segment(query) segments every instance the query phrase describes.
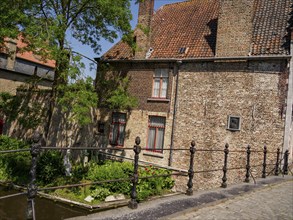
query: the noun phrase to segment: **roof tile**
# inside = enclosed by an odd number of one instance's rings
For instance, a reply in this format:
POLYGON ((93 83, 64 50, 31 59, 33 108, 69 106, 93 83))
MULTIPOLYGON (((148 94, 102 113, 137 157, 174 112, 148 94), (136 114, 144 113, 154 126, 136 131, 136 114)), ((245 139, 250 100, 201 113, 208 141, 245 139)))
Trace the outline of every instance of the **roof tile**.
MULTIPOLYGON (((217 28, 217 24, 220 4, 220 0, 193 0, 178 3, 168 4, 160 8, 153 16, 151 26, 151 46, 154 50, 149 58, 155 59, 166 58, 188 58, 211 57, 215 56, 217 28), (184 53, 180 53, 180 48, 188 48, 184 53)), ((293 8, 290 8, 291 0, 255 0, 254 5, 251 55, 288 54, 289 42, 287 31, 289 18, 293 8)), ((125 43, 121 41, 104 54, 103 59, 134 59, 131 48, 125 43)))

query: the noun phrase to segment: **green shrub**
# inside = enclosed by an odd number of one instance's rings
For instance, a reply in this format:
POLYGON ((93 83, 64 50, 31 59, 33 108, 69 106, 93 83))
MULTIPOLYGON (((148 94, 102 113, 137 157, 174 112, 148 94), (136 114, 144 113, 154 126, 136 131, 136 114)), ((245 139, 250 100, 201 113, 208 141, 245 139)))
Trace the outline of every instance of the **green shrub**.
POLYGON ((90 195, 95 199, 101 201, 103 201, 107 196, 111 195, 111 191, 110 193, 109 189, 100 187, 98 186, 97 186, 92 190, 90 195))
MULTIPOLYGON (((92 181, 99 181, 116 179, 125 178, 129 178, 131 175, 133 169, 133 165, 131 163, 127 162, 112 162, 108 161, 103 165, 91 164, 89 168, 88 174, 87 178, 92 181)), ((122 182, 118 182, 104 183, 100 185, 104 188, 107 188, 110 192, 114 193, 118 193, 129 194, 131 188, 130 181, 120 181, 122 182)))
POLYGON ((88 170, 88 166, 83 166, 83 164, 77 164, 79 165, 74 165, 72 168, 71 175, 72 173, 72 181, 74 182, 78 182, 82 180, 86 177, 88 170))
POLYGON ((139 172, 139 177, 146 177, 164 175, 170 175, 170 176, 155 177, 153 178, 140 179, 138 180, 137 193, 137 198, 139 201, 145 199, 150 196, 156 195, 160 195, 161 194, 167 190, 171 189, 174 185, 174 181, 171 177, 171 173, 172 171, 164 169, 158 168, 154 168, 153 166, 149 166, 147 167, 140 167, 139 172))
MULTIPOLYGON (((29 174, 31 163, 31 156, 29 151, 25 151, 27 152, 8 153, 2 154, 0 156, 0 176, 1 180, 5 180, 5 181, 9 180, 17 183, 18 184, 27 184, 29 181, 29 174)), ((3 135, 1 135, 0 138, 0 150, 12 150, 25 149, 29 148, 29 146, 26 142, 22 141, 3 135)))
POLYGON ((53 150, 50 150, 43 152, 40 156, 37 163, 37 180, 39 183, 47 185, 48 184, 52 184, 53 181, 58 178, 64 176, 65 178, 65 168, 63 162, 63 157, 60 151, 53 150))

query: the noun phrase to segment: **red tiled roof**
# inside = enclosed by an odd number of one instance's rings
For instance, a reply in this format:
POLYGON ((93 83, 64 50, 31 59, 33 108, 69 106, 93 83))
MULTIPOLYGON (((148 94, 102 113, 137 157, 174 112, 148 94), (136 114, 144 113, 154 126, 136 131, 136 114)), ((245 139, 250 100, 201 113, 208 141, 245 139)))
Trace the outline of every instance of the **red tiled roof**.
POLYGON ((290 27, 289 26, 290 13, 292 13, 292 8, 289 7, 293 4, 292 0, 256 0, 254 6, 255 10, 254 14, 253 23, 254 27, 252 39, 252 49, 251 54, 254 55, 284 54, 289 54, 289 41, 286 28, 290 27))
MULTIPOLYGON (((21 40, 21 36, 19 36, 16 43, 17 44, 17 48, 16 57, 19 58, 35 63, 36 63, 50 67, 55 68, 56 64, 57 63, 53 60, 46 60, 42 59, 37 55, 30 51, 20 51, 19 49, 26 47, 26 43, 25 43, 21 40)), ((0 47, 0 53, 8 53, 7 48, 5 47, 0 47)), ((4 43, 6 40, 6 42, 10 39, 4 39, 4 43)))
POLYGON ((214 52, 216 40, 217 21, 219 4, 217 0, 201 0, 199 1, 193 1, 166 5, 159 9, 155 15, 152 24, 151 47, 155 50, 152 54, 151 58, 182 58, 189 57, 187 58, 200 57, 209 57, 214 56, 214 52), (179 53, 180 48, 186 48, 184 53, 179 53))
MULTIPOLYGON (((210 57, 215 56, 216 42, 217 23, 219 12, 220 0, 191 0, 191 1, 169 4, 162 7, 153 15, 151 26, 151 46, 153 50, 150 58, 187 58, 210 57), (179 53, 181 47, 186 49, 183 53, 179 53)), ((251 53, 253 55, 288 54, 288 37, 286 39, 288 23, 292 9, 290 8, 291 0, 255 0, 254 7, 253 27, 251 53)), ((103 55, 103 59, 133 59, 134 57, 130 47, 125 43, 121 41, 103 55)))
MULTIPOLYGON (((29 61, 43 65, 48 66, 54 68, 55 68, 56 62, 53 60, 45 60, 41 59, 38 55, 33 54, 33 52, 29 51, 20 52, 19 49, 16 54, 16 57, 29 61)), ((26 47, 26 45, 19 37, 17 43, 17 48, 22 48, 26 47)))

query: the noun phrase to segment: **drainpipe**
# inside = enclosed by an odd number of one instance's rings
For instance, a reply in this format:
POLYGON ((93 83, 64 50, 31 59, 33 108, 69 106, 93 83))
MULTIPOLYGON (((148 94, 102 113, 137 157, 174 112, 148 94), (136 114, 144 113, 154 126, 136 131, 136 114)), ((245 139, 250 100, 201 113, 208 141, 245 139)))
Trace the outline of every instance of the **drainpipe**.
POLYGON ((175 95, 174 100, 173 115, 172 126, 171 137, 170 152, 168 164, 168 166, 172 166, 173 151, 174 145, 174 135, 176 123, 176 119, 177 105, 178 91, 179 77, 179 73, 180 65, 183 63, 181 62, 183 61, 179 60, 175 63, 174 68, 174 74, 176 77, 175 95))
POLYGON ((290 58, 289 70, 288 89, 287 98, 287 104, 286 111, 285 126, 284 137, 283 148, 283 152, 286 152, 284 151, 289 150, 290 154, 289 157, 289 161, 292 161, 293 157, 293 141, 293 137, 291 137, 291 144, 290 141, 290 137, 292 126, 292 115, 293 95, 293 56, 292 58, 293 52, 293 28, 291 31, 290 51, 291 59, 290 58))

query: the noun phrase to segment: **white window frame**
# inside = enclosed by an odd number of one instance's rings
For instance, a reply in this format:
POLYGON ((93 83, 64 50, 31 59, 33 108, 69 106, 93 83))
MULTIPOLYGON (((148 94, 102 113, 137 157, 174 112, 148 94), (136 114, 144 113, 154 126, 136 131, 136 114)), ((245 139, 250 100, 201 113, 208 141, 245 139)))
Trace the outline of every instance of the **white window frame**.
POLYGON ((152 94, 152 98, 159 99, 165 99, 167 98, 169 79, 169 69, 163 68, 159 69, 155 69, 155 71, 153 77, 153 83, 152 94))
POLYGON ((147 151, 157 152, 161 153, 163 152, 164 144, 164 140, 166 123, 166 119, 165 117, 157 116, 149 116, 148 128, 147 147, 146 146, 147 151), (159 137, 159 133, 161 133, 161 138, 159 137), (153 135, 152 133, 151 135, 151 131, 154 131, 153 135), (156 120, 157 120, 157 122, 153 121, 156 120))

